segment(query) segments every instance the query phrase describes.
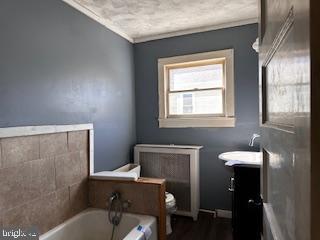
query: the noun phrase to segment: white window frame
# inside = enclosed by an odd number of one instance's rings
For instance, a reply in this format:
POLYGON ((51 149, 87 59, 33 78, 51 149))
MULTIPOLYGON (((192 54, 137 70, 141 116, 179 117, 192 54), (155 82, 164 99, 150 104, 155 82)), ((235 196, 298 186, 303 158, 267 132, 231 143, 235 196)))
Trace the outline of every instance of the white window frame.
POLYGON ((234 53, 233 49, 222 50, 202 53, 158 59, 158 80, 159 102, 159 128, 176 128, 199 127, 235 127, 235 123, 234 94, 234 53), (191 115, 193 116, 180 115, 170 116, 168 108, 169 100, 168 102, 169 84, 169 70, 178 65, 181 64, 182 66, 190 64, 199 65, 199 61, 205 63, 207 60, 208 64, 215 62, 224 62, 224 115, 191 115))

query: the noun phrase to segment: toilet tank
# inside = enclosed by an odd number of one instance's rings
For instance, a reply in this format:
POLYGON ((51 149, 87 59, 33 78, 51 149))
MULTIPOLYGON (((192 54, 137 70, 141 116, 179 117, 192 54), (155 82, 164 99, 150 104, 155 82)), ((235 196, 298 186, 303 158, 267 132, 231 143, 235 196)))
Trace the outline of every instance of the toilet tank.
POLYGON ((135 163, 141 165, 141 177, 163 178, 166 179, 166 191, 172 193, 176 199, 177 209, 176 215, 180 215, 193 217, 194 220, 197 220, 200 205, 199 182, 199 152, 202 146, 184 145, 163 145, 139 144, 134 147, 134 157, 135 163))

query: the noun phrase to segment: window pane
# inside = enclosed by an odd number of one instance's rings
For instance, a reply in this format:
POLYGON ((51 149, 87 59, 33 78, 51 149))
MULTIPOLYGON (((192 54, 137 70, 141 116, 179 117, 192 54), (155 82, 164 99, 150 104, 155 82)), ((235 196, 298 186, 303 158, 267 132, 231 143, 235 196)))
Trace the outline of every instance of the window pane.
POLYGON ((198 114, 224 114, 223 107, 223 93, 220 89, 218 90, 211 90, 201 91, 189 92, 169 93, 169 114, 172 115, 198 114))
POLYGON ((174 69, 169 69, 169 73, 170 89, 172 91, 186 90, 199 89, 219 87, 223 87, 223 64, 213 64, 209 65, 174 69))
POLYGON ((183 113, 186 114, 192 114, 193 110, 193 94, 191 93, 184 93, 183 95, 182 93, 183 100, 183 104, 182 102, 183 108, 183 113))

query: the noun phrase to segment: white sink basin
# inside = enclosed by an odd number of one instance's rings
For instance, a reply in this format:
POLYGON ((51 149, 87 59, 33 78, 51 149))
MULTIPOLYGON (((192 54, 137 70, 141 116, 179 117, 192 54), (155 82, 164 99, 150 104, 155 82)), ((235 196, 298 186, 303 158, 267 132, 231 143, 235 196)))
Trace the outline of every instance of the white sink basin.
POLYGON ((260 166, 262 162, 262 156, 261 152, 241 151, 234 151, 232 152, 226 152, 219 155, 219 159, 220 159, 227 162, 225 164, 226 166, 243 165, 249 165, 260 166))

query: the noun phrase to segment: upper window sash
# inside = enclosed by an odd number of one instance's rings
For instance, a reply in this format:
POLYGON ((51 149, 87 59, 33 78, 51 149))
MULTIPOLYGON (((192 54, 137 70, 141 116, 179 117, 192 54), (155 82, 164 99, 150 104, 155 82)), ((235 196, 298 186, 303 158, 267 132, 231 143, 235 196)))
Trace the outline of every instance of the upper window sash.
MULTIPOLYGON (((170 71, 172 70, 181 69, 185 69, 199 67, 203 67, 213 65, 222 65, 222 75, 223 73, 222 80, 222 85, 218 87, 224 87, 226 79, 225 78, 225 63, 226 59, 224 58, 219 58, 217 59, 209 59, 194 61, 185 62, 181 63, 169 64, 164 65, 165 78, 167 87, 167 91, 171 92, 178 91, 178 90, 171 89, 171 80, 173 81, 170 77, 170 71)), ((205 89, 209 87, 201 88, 203 87, 199 87, 195 88, 190 88, 180 89, 183 90, 192 90, 205 89)), ((213 88, 215 88, 214 85, 213 88)))

